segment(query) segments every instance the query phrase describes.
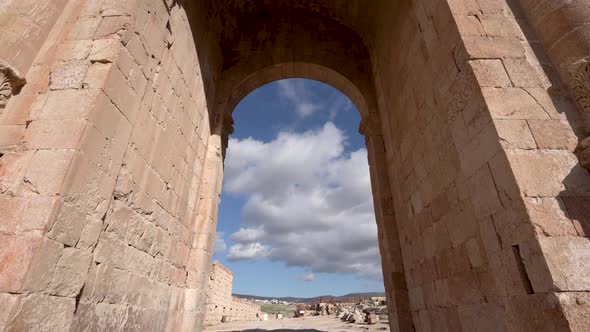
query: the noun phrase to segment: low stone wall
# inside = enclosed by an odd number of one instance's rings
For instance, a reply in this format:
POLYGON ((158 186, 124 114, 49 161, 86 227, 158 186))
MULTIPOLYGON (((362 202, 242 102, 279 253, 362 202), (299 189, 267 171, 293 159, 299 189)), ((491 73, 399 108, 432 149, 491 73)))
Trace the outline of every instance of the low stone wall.
POLYGON ((233 273, 229 269, 218 262, 215 262, 211 265, 210 276, 208 283, 204 323, 206 325, 212 325, 221 323, 224 316, 229 318, 232 321, 250 321, 256 319, 256 314, 260 312, 260 306, 250 302, 232 296, 233 273))
POLYGON ((260 305, 247 301, 241 299, 236 297, 232 297, 232 300, 230 305, 229 316, 232 321, 251 321, 256 320, 257 314, 261 313, 260 309, 260 305))

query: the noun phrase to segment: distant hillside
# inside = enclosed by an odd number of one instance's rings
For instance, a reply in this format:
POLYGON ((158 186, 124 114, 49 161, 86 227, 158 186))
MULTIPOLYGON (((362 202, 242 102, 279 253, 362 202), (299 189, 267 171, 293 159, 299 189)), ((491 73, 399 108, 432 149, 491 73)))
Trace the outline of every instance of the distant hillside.
POLYGON ((281 301, 293 302, 300 303, 311 303, 317 301, 321 299, 335 299, 340 300, 348 298, 359 297, 382 297, 386 295, 382 292, 368 292, 364 293, 352 293, 340 296, 327 295, 309 298, 289 297, 270 297, 250 295, 238 294, 234 294, 232 295, 240 298, 254 300, 254 299, 263 300, 270 300, 275 299, 281 301))

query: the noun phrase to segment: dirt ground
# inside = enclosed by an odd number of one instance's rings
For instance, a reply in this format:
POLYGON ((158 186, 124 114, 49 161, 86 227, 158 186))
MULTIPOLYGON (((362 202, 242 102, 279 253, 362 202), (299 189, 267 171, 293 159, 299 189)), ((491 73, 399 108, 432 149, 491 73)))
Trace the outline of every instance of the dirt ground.
POLYGON ((259 332, 266 331, 281 331, 288 332, 292 331, 303 332, 321 332, 325 331, 330 332, 344 332, 389 331, 389 323, 386 321, 381 321, 373 325, 369 325, 365 323, 360 324, 343 322, 334 316, 319 316, 315 317, 311 317, 295 318, 279 320, 258 321, 246 322, 237 322, 223 323, 218 325, 206 327, 204 332, 239 331, 259 332))

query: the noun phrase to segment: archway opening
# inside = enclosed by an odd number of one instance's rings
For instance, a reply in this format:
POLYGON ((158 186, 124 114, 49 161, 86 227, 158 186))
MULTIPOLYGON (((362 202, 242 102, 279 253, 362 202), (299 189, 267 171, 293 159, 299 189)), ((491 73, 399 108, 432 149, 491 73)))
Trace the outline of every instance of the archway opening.
MULTIPOLYGON (((230 138, 225 158, 224 181, 219 209, 216 245, 214 259, 233 270, 233 293, 253 299, 255 295, 268 302, 273 300, 288 302, 294 311, 296 302, 313 303, 328 295, 342 298, 323 300, 331 302, 358 302, 360 297, 369 302, 373 297, 384 316, 386 311, 382 303, 385 297, 367 153, 364 137, 358 133, 361 117, 356 105, 344 94, 331 86, 316 80, 294 78, 273 81, 254 90, 238 102, 233 113, 235 132, 230 138)), ((356 102, 366 106, 365 101, 357 98, 356 102)))

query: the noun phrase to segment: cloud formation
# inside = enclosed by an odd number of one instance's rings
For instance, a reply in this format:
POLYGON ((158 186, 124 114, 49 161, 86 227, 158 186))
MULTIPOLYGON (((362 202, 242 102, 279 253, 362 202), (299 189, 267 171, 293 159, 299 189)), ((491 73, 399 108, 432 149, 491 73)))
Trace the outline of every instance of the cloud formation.
POLYGON ((248 243, 238 243, 230 247, 227 257, 229 261, 254 260, 264 258, 269 255, 269 247, 258 242, 252 242, 248 243))
POLYGON ((224 238, 224 232, 217 232, 214 244, 214 253, 221 253, 226 251, 227 250, 227 246, 225 241, 224 238))
POLYGON ((230 248, 227 258, 231 260, 266 259, 285 262, 288 266, 304 267, 313 273, 352 273, 358 276, 381 279, 381 269, 366 150, 362 149, 349 153, 345 153, 346 135, 331 122, 327 122, 322 128, 301 133, 282 132, 272 141, 264 142, 253 139, 230 139, 226 161, 224 190, 233 194, 246 196, 246 203, 242 211, 242 228, 229 237, 234 243, 230 248))
POLYGON ((286 79, 277 81, 278 91, 278 96, 292 106, 294 111, 299 117, 304 118, 310 116, 320 110, 324 110, 328 112, 330 119, 334 118, 338 111, 351 109, 353 105, 348 98, 335 89, 326 99, 326 96, 317 94, 309 85, 311 81, 303 79, 286 79))
POLYGON ((303 281, 310 282, 314 280, 315 279, 315 275, 313 273, 309 273, 304 275, 303 274, 302 279, 303 281))

